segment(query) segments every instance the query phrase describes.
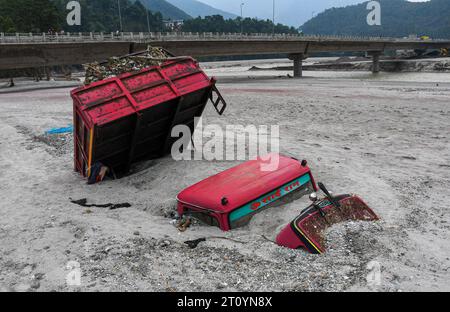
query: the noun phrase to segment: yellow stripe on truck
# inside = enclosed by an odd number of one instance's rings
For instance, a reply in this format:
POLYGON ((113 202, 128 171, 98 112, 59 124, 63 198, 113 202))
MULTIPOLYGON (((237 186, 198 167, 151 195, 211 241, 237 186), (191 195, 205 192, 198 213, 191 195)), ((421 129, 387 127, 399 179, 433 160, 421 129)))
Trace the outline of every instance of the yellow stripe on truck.
POLYGON ((93 140, 94 134, 93 136, 94 130, 94 128, 91 128, 90 131, 89 147, 88 164, 88 178, 91 174, 92 157, 93 147, 93 140))
POLYGON ((308 239, 308 238, 300 229, 297 225, 295 221, 294 225, 295 227, 308 242, 316 249, 319 254, 323 254, 322 253, 315 245, 312 241, 308 239))

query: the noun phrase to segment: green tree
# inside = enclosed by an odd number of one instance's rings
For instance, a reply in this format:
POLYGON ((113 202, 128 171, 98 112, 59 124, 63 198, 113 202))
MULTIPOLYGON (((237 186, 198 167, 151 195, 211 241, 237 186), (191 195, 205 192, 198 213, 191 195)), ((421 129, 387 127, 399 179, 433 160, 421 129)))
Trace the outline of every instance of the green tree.
MULTIPOLYGON (((81 26, 70 26, 65 23, 65 17, 68 13, 66 8, 67 0, 52 0, 56 5, 59 11, 60 16, 64 16, 64 22, 62 26, 65 31, 72 32, 112 32, 120 30, 120 23, 118 11, 118 5, 117 1, 105 0, 79 0, 81 7, 81 26)), ((147 23, 147 16, 146 9, 140 1, 120 0, 123 26, 123 31, 130 32, 145 32, 148 30, 147 23)), ((164 28, 162 13, 148 11, 149 15, 150 27, 152 31, 162 31, 164 28)))
MULTIPOLYGON (((246 18, 242 20, 240 17, 233 19, 225 19, 220 15, 212 15, 214 16, 199 17, 185 21, 182 30, 186 32, 216 32, 237 33, 241 32, 241 20, 242 22, 242 29, 244 33, 272 33, 274 28, 272 21, 268 20, 261 20, 254 18, 246 18)), ((297 34, 298 30, 293 27, 289 27, 278 23, 275 27, 275 33, 297 34)))
POLYGON ((2 17, 1 27, 6 31, 29 32, 47 32, 49 29, 56 30, 60 29, 60 22, 61 18, 55 5, 51 0, 0 0, 0 10, 2 17))
POLYGON ((0 16, 0 32, 8 33, 12 33, 16 32, 16 29, 14 24, 12 20, 9 16, 5 17, 0 16))

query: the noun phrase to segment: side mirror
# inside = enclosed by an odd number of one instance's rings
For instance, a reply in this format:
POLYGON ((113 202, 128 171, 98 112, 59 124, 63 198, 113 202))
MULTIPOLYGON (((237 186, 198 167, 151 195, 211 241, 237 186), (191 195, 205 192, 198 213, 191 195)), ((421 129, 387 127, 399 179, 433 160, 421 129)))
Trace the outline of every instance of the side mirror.
POLYGON ((314 192, 309 195, 309 199, 313 202, 316 202, 318 199, 317 193, 314 192))

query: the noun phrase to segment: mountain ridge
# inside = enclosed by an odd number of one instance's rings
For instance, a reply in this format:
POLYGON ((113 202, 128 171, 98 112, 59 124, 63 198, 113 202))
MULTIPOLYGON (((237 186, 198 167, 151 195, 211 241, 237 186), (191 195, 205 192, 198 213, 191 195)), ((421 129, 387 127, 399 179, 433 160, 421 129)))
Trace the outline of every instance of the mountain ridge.
POLYGON ((221 10, 200 1, 192 0, 165 0, 168 2, 182 10, 194 18, 199 17, 197 16, 203 17, 207 16, 220 15, 227 19, 233 19, 237 17, 237 15, 221 10))
POLYGON ((360 4, 339 8, 332 8, 324 11, 301 26, 301 30, 306 34, 334 35, 379 36, 404 37, 412 34, 417 35, 425 35, 437 38, 450 38, 450 1, 446 0, 432 0, 428 2, 411 2, 404 0, 378 0, 381 5, 381 26, 369 26, 367 23, 367 16, 369 12, 366 7, 368 1, 360 4))
MULTIPOLYGON (((298 27, 303 24, 314 15, 327 9, 333 7, 339 7, 363 2, 365 0, 280 0, 275 0, 275 17, 276 23, 282 23, 291 26, 298 27)), ((245 17, 256 17, 260 19, 268 19, 272 20, 273 14, 273 2, 270 0, 245 0, 241 1, 217 0, 199 0, 205 3, 212 6, 225 11, 240 15, 240 4, 244 2, 243 13, 245 17)))
POLYGON ((146 8, 152 12, 160 12, 165 19, 178 20, 185 20, 193 17, 178 7, 174 5, 168 1, 164 0, 135 0, 141 2, 146 8))

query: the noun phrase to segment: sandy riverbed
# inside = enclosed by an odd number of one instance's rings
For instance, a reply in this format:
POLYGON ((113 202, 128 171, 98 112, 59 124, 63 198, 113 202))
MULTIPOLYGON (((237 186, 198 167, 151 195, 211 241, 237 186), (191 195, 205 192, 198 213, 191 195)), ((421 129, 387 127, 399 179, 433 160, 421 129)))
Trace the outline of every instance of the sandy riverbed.
MULTIPOLYGON (((267 71, 256 73, 246 71, 255 63, 228 67, 206 64, 209 74, 219 77, 219 88, 230 106, 222 118, 209 106, 205 113, 203 124, 279 124, 281 131, 281 152, 308 160, 317 179, 323 181, 336 193, 352 192, 361 195, 383 220, 377 223, 350 223, 333 227, 328 234, 328 253, 320 256, 280 248, 265 240, 261 235, 271 238, 309 203, 303 198, 259 214, 247 227, 227 233, 197 224, 181 234, 171 223, 176 205, 175 197, 183 188, 240 162, 197 161, 175 162, 169 157, 141 164, 135 168, 136 173, 126 178, 89 186, 72 169, 72 139, 70 135, 44 136, 44 130, 71 125, 72 109, 69 93, 71 88, 41 89, 53 85, 42 81, 37 88, 29 82, 20 83, 19 88, 31 88, 29 92, 0 94, 0 290, 152 291, 337 291, 352 290, 405 291, 450 291, 450 191, 450 74, 420 73, 381 74, 376 77, 364 72, 306 72, 304 79, 287 79, 287 73, 267 71), (113 210, 98 208, 87 209, 70 203, 69 199, 85 198, 94 203, 132 203, 132 208, 113 210), (80 264, 81 286, 67 286, 66 279, 70 260, 80 264), (366 265, 374 261, 382 266, 380 285, 368 286, 366 278, 371 271, 366 265), (211 239, 192 250, 182 243, 187 240, 212 236, 225 236, 239 241, 211 239)), ((260 66, 273 66, 267 62, 260 66)))

